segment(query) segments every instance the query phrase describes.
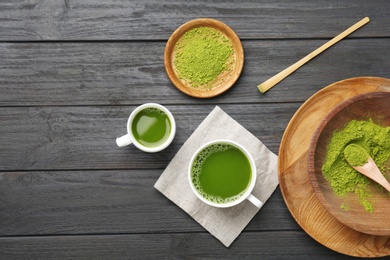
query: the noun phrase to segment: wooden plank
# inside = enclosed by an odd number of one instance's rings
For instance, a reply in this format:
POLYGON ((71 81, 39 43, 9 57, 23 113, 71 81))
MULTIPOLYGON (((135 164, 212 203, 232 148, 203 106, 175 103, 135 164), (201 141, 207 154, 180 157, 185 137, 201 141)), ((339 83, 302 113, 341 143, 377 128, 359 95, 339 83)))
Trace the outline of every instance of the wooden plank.
POLYGON ((5 259, 108 259, 134 259, 260 259, 349 259, 344 255, 337 253, 321 245, 312 239, 302 231, 280 231, 276 232, 252 232, 242 233, 230 248, 226 248, 218 241, 210 235, 205 233, 169 234, 143 234, 99 236, 64 236, 0 238, 0 258, 5 259))
MULTIPOLYGON (((216 105, 202 105, 186 106, 168 106, 175 118, 177 126, 177 133, 173 142, 164 152, 151 154, 142 152, 133 146, 118 148, 114 139, 126 133, 126 125, 128 116, 134 107, 37 107, 0 108, 0 170, 29 170, 94 169, 165 168, 174 155, 197 127, 216 105)), ((271 104, 221 105, 220 107, 262 141, 274 153, 278 152, 279 143, 283 134, 284 130, 293 114, 300 104, 271 104)))
MULTIPOLYGON (((153 187, 163 170, 122 170, 118 171, 60 171, 38 172, 0 172, 0 188, 1 192, 0 203, 0 236, 50 235, 89 234, 160 233, 170 233, 201 232, 205 230, 182 210, 164 196, 153 187)), ((279 189, 277 189, 270 199, 247 227, 245 231, 288 230, 300 230, 299 226, 293 220, 285 205, 279 189)))
MULTIPOLYGON (((68 43, 4 43, 0 44, 0 68, 2 76, 0 78, 0 106, 61 105, 136 105, 148 102, 161 102, 167 104, 192 104, 199 103, 199 99, 192 98, 177 90, 168 79, 163 64, 163 55, 165 42, 134 42, 68 43)), ((253 41, 243 41, 245 53, 245 64, 240 79, 232 88, 222 95, 212 99, 202 100, 202 104, 277 102, 302 102, 322 88, 332 83, 349 77, 368 76, 390 77, 390 48, 390 38, 381 39, 346 39, 326 51, 295 72, 264 95, 258 91, 257 85, 284 69, 322 44, 325 40, 253 41)))
POLYGON ((286 0, 254 1, 250 0, 225 2, 164 0, 120 1, 19 0, 0 2, 0 259, 108 259, 148 258, 165 259, 202 258, 220 259, 245 258, 278 259, 284 258, 341 259, 346 258, 324 247, 305 234, 293 219, 285 206, 279 188, 228 250, 184 212, 152 187, 171 159, 200 123, 217 104, 268 146, 275 153, 288 122, 301 103, 324 86, 344 78, 369 75, 389 78, 390 52, 389 1, 379 0, 374 4, 363 0, 351 1, 290 1, 286 0), (237 32, 243 43, 246 57, 242 76, 235 86, 224 95, 208 100, 193 99, 176 90, 166 76, 163 64, 163 54, 166 41, 173 31, 184 22, 199 17, 212 17, 227 23, 237 32), (131 147, 117 148, 114 139, 124 133, 127 117, 137 104, 156 102, 167 105, 176 118, 178 126, 177 136, 171 146, 160 154, 146 154, 131 147), (293 63, 366 15, 372 19, 369 24, 309 63, 264 95, 258 93, 257 85, 293 63))
POLYGON ((309 3, 302 1, 277 0, 271 1, 225 1, 211 2, 206 0, 184 3, 180 0, 168 1, 151 0, 125 1, 109 1, 97 2, 93 0, 77 1, 60 0, 44 1, 1 1, 0 6, 0 41, 7 41, 76 40, 167 40, 171 33, 179 26, 187 21, 201 17, 208 17, 221 20, 233 28, 243 39, 286 38, 325 38, 333 37, 359 20, 366 16, 370 16, 373 24, 353 35, 361 37, 390 37, 390 18, 386 10, 390 7, 390 3, 385 0, 379 0, 374 3, 365 0, 349 1, 313 1, 309 3))

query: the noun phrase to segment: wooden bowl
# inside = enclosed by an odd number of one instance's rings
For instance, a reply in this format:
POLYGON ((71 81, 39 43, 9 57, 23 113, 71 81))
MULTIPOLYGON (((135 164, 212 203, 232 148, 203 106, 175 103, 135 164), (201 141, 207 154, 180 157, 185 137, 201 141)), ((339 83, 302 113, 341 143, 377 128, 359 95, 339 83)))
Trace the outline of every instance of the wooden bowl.
MULTIPOLYGON (((334 108, 322 121, 316 130, 311 141, 308 153, 308 165, 309 177, 315 193, 320 201, 331 214, 343 224, 357 231, 373 235, 387 236, 390 235, 390 196, 383 190, 382 192, 374 183, 369 184, 373 195, 370 201, 373 201, 374 213, 368 213, 360 203, 357 194, 352 194, 342 197, 335 195, 330 185, 325 179, 322 173, 322 166, 325 159, 327 146, 335 130, 342 130, 351 120, 368 120, 370 117, 376 123, 383 126, 390 126, 390 93, 384 92, 376 92, 359 95, 343 102, 334 108), (350 206, 348 210, 340 208, 342 204, 350 206)), ((388 180, 390 180, 389 166, 385 174, 388 180)))
POLYGON ((179 27, 171 36, 167 42, 164 54, 164 65, 169 78, 174 85, 182 92, 190 96, 200 98, 208 98, 216 96, 226 91, 234 85, 241 73, 244 62, 244 54, 242 45, 240 40, 234 31, 227 25, 217 20, 205 18, 197 19, 188 22, 179 27), (175 67, 173 61, 175 54, 175 46, 179 39, 188 31, 198 27, 211 27, 223 33, 231 42, 233 46, 234 52, 232 55, 233 62, 229 71, 222 72, 218 77, 217 80, 210 85, 204 86, 193 86, 189 83, 179 78, 175 67))

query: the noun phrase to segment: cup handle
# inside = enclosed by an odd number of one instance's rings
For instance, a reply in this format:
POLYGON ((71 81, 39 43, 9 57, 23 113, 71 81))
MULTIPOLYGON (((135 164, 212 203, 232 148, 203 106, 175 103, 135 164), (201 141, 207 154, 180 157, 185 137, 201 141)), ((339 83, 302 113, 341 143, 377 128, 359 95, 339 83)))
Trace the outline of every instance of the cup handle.
POLYGON ((263 202, 262 202, 251 194, 249 194, 249 196, 247 198, 250 202, 254 204, 256 207, 261 208, 263 204, 263 202))
POLYGON ((119 147, 123 147, 131 144, 132 142, 130 138, 130 135, 128 134, 123 136, 122 136, 116 139, 116 143, 119 147))

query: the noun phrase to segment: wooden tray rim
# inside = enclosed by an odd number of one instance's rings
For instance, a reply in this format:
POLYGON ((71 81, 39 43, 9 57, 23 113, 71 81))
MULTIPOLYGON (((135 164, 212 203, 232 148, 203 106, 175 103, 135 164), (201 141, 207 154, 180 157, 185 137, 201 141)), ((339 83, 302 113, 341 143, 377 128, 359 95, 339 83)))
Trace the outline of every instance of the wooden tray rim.
MULTIPOLYGON (((323 94, 329 91, 329 89, 336 88, 345 83, 349 81, 353 81, 359 79, 375 80, 382 81, 386 81, 390 83, 390 79, 379 77, 355 77, 353 78, 349 78, 335 82, 325 87, 312 95, 309 99, 304 102, 301 106, 295 113, 291 119, 287 126, 284 134, 282 138, 279 150, 278 163, 278 173, 279 183, 281 183, 283 179, 281 178, 282 172, 282 167, 280 161, 282 156, 280 156, 281 152, 284 148, 285 143, 288 141, 286 137, 291 130, 290 127, 294 121, 298 121, 301 111, 311 104, 314 99, 323 94)), ((280 189, 284 200, 288 209, 293 217, 301 228, 310 236, 316 241, 332 250, 343 254, 352 256, 357 257, 378 257, 389 256, 390 254, 384 254, 380 255, 376 254, 364 254, 364 252, 359 252, 359 254, 351 254, 344 251, 340 248, 338 248, 334 245, 329 244, 326 238, 309 231, 307 227, 309 222, 304 223, 298 220, 299 213, 299 209, 295 209, 292 205, 290 205, 285 197, 285 192, 283 189, 283 185, 280 185, 280 189)), ((352 98, 365 93, 380 92, 380 90, 373 90, 375 91, 359 92, 354 93, 352 98)), ((361 241, 357 240, 356 243, 357 246, 364 246, 365 241, 361 241)), ((378 236, 366 234, 364 234, 374 238, 382 238, 388 236, 378 236)), ((351 97, 347 97, 338 103, 339 104, 351 98, 351 97)), ((314 193, 314 190, 312 190, 313 196, 309 198, 315 197, 317 199, 318 199, 314 193)), ((307 178, 310 183, 308 169, 307 170, 307 178)), ((330 219, 335 217, 329 214, 330 219)), ((385 91, 390 92, 387 88, 385 91)), ((325 227, 327 222, 323 224, 325 227)), ((350 229, 349 227, 345 226, 346 228, 350 229)), ((342 91, 348 91, 348 89, 342 91)))

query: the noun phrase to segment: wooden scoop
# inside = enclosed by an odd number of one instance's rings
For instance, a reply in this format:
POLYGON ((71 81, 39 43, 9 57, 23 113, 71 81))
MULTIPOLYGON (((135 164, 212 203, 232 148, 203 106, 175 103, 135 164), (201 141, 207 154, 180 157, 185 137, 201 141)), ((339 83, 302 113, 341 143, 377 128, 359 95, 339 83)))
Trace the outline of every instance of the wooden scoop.
POLYGON ((353 168, 362 174, 376 182, 382 186, 387 190, 390 192, 390 184, 382 174, 379 169, 378 167, 371 157, 364 148, 357 144, 349 144, 344 150, 345 159, 351 166, 353 168), (356 162, 353 157, 352 159, 350 154, 351 152, 355 152, 355 156, 358 153, 366 155, 367 161, 364 165, 356 166, 356 162))

